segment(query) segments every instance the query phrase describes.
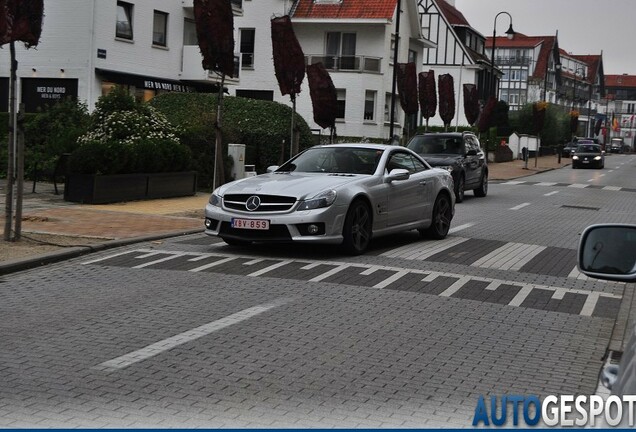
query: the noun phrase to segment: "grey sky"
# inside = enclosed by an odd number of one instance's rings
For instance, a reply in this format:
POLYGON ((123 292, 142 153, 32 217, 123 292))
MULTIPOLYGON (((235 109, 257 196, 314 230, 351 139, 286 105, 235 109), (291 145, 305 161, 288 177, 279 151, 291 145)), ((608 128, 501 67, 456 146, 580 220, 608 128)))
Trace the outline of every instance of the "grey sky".
MULTIPOLYGON (((462 12, 472 27, 487 37, 492 35, 495 17, 501 11, 509 12, 512 17, 514 30, 529 36, 537 36, 554 35, 558 29, 560 48, 575 55, 602 54, 605 75, 626 74, 636 75, 636 0, 455 0, 455 7, 462 12)), ((497 35, 501 37, 508 28, 509 18, 503 13, 497 20, 497 35)))

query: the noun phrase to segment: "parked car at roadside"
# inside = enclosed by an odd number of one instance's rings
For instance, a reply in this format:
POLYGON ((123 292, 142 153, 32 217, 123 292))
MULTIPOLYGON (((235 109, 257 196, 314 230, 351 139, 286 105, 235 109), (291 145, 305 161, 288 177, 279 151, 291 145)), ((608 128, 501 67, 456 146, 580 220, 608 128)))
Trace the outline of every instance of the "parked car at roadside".
POLYGON ((479 140, 475 134, 468 132, 461 133, 427 133, 415 135, 410 141, 407 147, 421 156, 432 166, 443 168, 449 171, 453 178, 455 186, 455 194, 457 202, 463 202, 465 190, 473 190, 476 197, 486 197, 488 190, 488 167, 485 155, 480 146, 479 140))
POLYGON ((417 154, 403 147, 377 144, 337 144, 311 147, 280 166, 269 167, 268 173, 231 182, 218 188, 213 192, 205 209, 205 234, 218 236, 231 245, 245 245, 255 242, 289 242, 341 244, 349 254, 363 254, 373 238, 409 230, 418 230, 421 235, 435 239, 446 238, 454 212, 453 180, 449 172, 431 167, 417 154))
POLYGON ((602 169, 604 168, 605 154, 600 145, 592 143, 581 143, 580 141, 572 155, 572 169, 587 167, 594 167, 602 169))
POLYGON ((624 147, 624 142, 622 138, 612 138, 610 142, 609 151, 611 153, 623 153, 624 147))
MULTIPOLYGON (((578 251, 578 268, 585 275, 593 278, 631 283, 636 282, 636 225, 620 224, 598 224, 587 227, 582 233, 578 251)), ((609 389, 613 395, 622 396, 636 394, 636 328, 634 328, 622 354, 620 365, 610 364, 605 367, 601 374, 601 382, 609 389)), ((623 425, 627 425, 627 414, 628 410, 623 409, 623 425)))
POLYGON ((577 144, 574 142, 570 142, 563 147, 562 152, 562 157, 569 158, 576 148, 577 144))

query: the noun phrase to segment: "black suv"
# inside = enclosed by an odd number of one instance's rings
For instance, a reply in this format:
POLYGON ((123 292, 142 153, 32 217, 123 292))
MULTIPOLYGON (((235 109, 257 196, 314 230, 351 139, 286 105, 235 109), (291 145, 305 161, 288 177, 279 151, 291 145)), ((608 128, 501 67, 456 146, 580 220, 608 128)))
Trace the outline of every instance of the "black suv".
POLYGON ((473 190, 476 197, 486 197, 488 188, 488 168, 485 155, 475 134, 468 132, 458 133, 427 133, 414 135, 407 147, 422 156, 431 166, 448 169, 454 179, 456 202, 463 202, 465 190, 473 190))

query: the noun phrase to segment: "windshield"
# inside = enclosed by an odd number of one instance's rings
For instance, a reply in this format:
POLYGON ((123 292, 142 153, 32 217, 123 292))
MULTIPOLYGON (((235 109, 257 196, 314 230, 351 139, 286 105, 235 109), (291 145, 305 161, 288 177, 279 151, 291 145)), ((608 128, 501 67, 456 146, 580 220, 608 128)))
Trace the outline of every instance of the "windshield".
POLYGON ((599 145, 591 144, 579 144, 577 147, 577 152, 588 153, 601 153, 601 148, 599 145))
POLYGON ((377 165, 384 150, 380 150, 368 148, 338 147, 315 147, 307 150, 278 168, 276 172, 334 173, 351 174, 362 174, 371 175, 375 172, 377 165))
POLYGON ((463 154, 462 143, 462 137, 437 136, 431 135, 425 135, 423 136, 417 136, 409 143, 408 148, 421 155, 438 154, 444 154, 459 155, 463 154))

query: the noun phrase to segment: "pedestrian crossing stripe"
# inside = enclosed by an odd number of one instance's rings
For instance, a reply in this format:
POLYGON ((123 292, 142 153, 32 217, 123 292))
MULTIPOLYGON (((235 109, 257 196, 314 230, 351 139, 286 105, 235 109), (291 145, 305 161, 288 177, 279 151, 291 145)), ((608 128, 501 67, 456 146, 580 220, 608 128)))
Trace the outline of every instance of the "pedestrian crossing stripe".
POLYGON ((320 261, 308 259, 295 260, 270 258, 256 259, 252 256, 176 251, 161 251, 145 249, 138 249, 110 255, 84 262, 83 264, 125 267, 140 270, 167 270, 229 274, 250 277, 267 277, 300 280, 312 282, 335 283, 379 289, 414 292, 457 299, 471 300, 520 307, 580 315, 614 319, 618 313, 621 295, 570 288, 533 284, 447 272, 442 272, 373 264, 320 261))
POLYGON ((531 186, 554 187, 564 187, 582 189, 595 189, 611 191, 636 192, 635 188, 624 187, 607 185, 607 186, 600 185, 582 184, 575 183, 573 184, 568 183, 550 182, 525 181, 521 180, 491 180, 490 184, 512 185, 517 186, 522 185, 531 186))

